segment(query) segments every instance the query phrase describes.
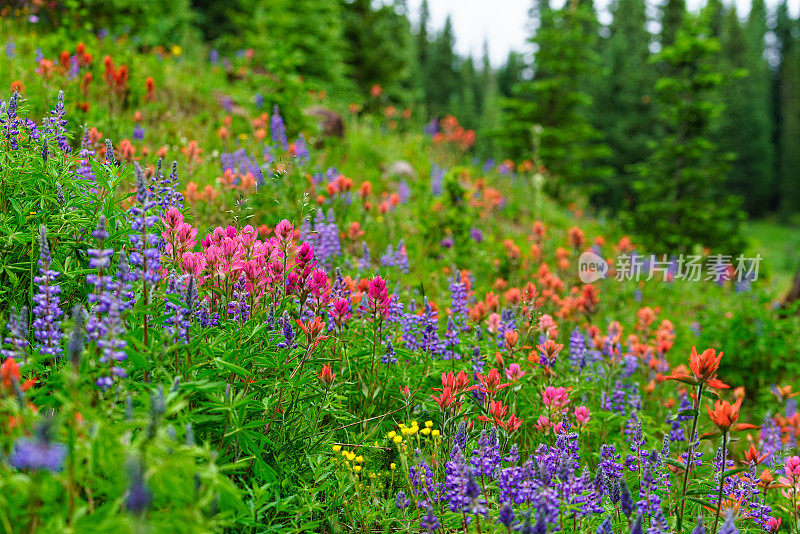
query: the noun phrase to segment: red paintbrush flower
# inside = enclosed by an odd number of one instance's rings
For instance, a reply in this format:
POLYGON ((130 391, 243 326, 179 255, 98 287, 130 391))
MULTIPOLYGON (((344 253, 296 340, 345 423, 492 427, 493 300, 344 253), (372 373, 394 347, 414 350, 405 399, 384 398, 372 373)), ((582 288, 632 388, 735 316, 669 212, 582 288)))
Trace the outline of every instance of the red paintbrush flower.
POLYGON ((713 411, 707 407, 708 412, 710 417, 714 423, 721 431, 725 432, 730 429, 733 424, 738 420, 739 412, 742 400, 740 397, 733 405, 726 401, 716 401, 714 407, 713 411))

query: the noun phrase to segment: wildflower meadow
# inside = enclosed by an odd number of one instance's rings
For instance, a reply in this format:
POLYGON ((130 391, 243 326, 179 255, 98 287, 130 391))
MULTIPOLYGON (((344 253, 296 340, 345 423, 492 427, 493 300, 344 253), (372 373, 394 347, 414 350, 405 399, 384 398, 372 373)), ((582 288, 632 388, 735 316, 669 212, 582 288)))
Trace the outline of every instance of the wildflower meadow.
MULTIPOLYGON (((288 26, 286 42, 236 48, 235 32, 174 44, 186 26, 225 33, 178 1, 171 16, 144 2, 91 15, 92 2, 22 2, 0 10, 0 204, 0 532, 155 532, 720 534, 800 531, 800 413, 797 406, 800 334, 797 303, 782 299, 789 286, 771 252, 734 228, 741 216, 692 204, 687 220, 663 190, 631 216, 599 209, 586 189, 562 178, 581 164, 566 137, 559 152, 548 124, 528 127, 545 152, 503 153, 503 133, 471 128, 467 111, 433 112, 369 69, 338 71, 343 62, 305 61, 306 46, 288 26), (315 76, 357 80, 338 92, 320 82, 315 76)), ((643 176, 654 177, 678 158, 703 160, 692 143, 667 139, 643 176)), ((367 4, 359 28, 394 28, 377 16, 408 18, 367 4)), ((680 70, 685 53, 680 41, 667 49, 668 64, 680 70)), ((686 100, 684 111, 702 119, 706 106, 686 100)), ((240 38, 261 40, 243 20, 240 38)), ((331 31, 330 14, 320 7, 320 25, 331 31)), ((252 17, 268 21, 270 11, 253 8, 252 17)), ((307 14, 315 2, 299 2, 295 9, 307 14)))

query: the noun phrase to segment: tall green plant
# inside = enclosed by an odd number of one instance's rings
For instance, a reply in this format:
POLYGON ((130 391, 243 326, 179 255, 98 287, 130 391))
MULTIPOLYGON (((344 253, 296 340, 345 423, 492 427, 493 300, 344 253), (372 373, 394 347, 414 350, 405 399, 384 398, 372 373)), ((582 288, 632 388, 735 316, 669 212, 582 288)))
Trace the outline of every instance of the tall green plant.
POLYGON ((649 248, 661 252, 688 252, 699 246, 708 246, 727 253, 739 252, 741 241, 739 230, 742 217, 735 198, 722 192, 728 166, 727 159, 709 138, 712 121, 722 112, 716 93, 724 78, 718 67, 720 48, 719 41, 709 35, 707 24, 701 16, 687 15, 673 45, 665 47, 656 57, 671 74, 658 80, 656 87, 657 102, 665 135, 658 143, 649 158, 638 166, 638 179, 634 185, 636 196, 628 221, 631 231, 638 233, 649 248))

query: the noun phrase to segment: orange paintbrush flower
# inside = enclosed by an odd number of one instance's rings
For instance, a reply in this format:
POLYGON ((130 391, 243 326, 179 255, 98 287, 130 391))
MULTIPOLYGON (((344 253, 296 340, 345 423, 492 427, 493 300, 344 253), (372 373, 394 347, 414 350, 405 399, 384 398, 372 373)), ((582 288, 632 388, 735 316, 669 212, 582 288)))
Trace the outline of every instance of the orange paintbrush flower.
POLYGON ((711 348, 707 349, 700 354, 698 354, 695 347, 692 347, 692 352, 690 356, 690 367, 698 380, 705 382, 712 388, 728 388, 729 386, 716 379, 719 366, 723 353, 721 352, 717 353, 716 349, 711 348))
POLYGON ((691 383, 695 385, 698 383, 704 383, 711 388, 720 389, 726 389, 730 387, 717 378, 717 374, 719 366, 723 353, 721 352, 717 353, 716 349, 710 348, 699 354, 697 352, 696 347, 692 347, 692 351, 690 355, 689 362, 690 367, 694 375, 694 379, 679 368, 671 375, 666 379, 676 380, 691 383))
POLYGON ((707 407, 708 412, 710 417, 717 427, 723 432, 727 432, 738 419, 739 415, 739 410, 741 405, 742 399, 738 399, 733 405, 726 401, 716 401, 714 407, 713 411, 707 407))
POLYGON ((764 461, 767 458, 768 454, 760 455, 758 451, 755 448, 753 444, 750 444, 750 448, 748 450, 745 454, 745 459, 747 464, 753 463, 757 465, 764 461))

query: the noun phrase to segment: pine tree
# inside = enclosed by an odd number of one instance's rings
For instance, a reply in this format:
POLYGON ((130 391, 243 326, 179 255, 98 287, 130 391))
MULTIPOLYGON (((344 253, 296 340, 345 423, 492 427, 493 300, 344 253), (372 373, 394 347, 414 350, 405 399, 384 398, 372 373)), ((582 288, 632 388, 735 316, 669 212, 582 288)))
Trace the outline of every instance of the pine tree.
POLYGON ((503 66, 498 70, 497 80, 498 94, 504 97, 511 97, 513 93, 512 88, 522 80, 522 73, 525 67, 523 55, 517 51, 511 50, 503 66))
POLYGON ((628 221, 631 230, 639 234, 646 247, 659 253, 692 251, 698 246, 707 246, 720 253, 734 253, 740 250, 741 240, 739 232, 742 217, 735 198, 725 194, 723 184, 727 171, 725 158, 709 138, 711 124, 722 110, 716 95, 722 77, 718 71, 720 42, 711 36, 703 17, 687 14, 675 37, 674 44, 663 49, 657 56, 670 74, 659 79, 656 86, 656 95, 665 134, 649 158, 638 166, 639 180, 635 183, 636 201, 628 221))
POLYGON ((270 59, 273 64, 288 68, 314 81, 321 82, 333 89, 343 89, 349 84, 344 66, 345 49, 343 40, 342 11, 338 0, 281 0, 257 1, 237 0, 228 5, 227 15, 237 30, 220 37, 221 43, 231 49, 251 47, 270 59))
POLYGON ((796 217, 800 206, 800 180, 797 173, 800 168, 800 38, 797 34, 800 30, 800 19, 794 20, 790 17, 787 4, 785 0, 778 6, 775 32, 778 42, 779 64, 776 72, 774 98, 776 121, 776 143, 778 162, 778 187, 780 202, 780 212, 785 217, 796 217))
POLYGON ((409 21, 402 10, 402 6, 383 4, 374 9, 370 0, 340 0, 343 9, 344 35, 347 46, 346 61, 358 86, 363 93, 367 92, 374 83, 382 86, 386 95, 395 100, 406 101, 412 96, 414 83, 413 76, 415 64, 413 38, 409 21))
POLYGON ((416 45, 417 61, 422 72, 424 72, 426 68, 429 52, 428 27, 430 16, 428 0, 423 0, 420 8, 419 25, 416 37, 416 45))
POLYGON ((661 37, 660 41, 662 47, 670 46, 674 44, 676 35, 678 30, 682 25, 686 12, 685 0, 668 0, 662 11, 661 24, 661 37))
POLYGON ((741 25, 734 5, 726 13, 721 31, 723 57, 721 63, 728 73, 727 80, 720 86, 720 99, 725 108, 714 130, 714 139, 721 151, 733 155, 725 189, 742 197, 744 209, 750 214, 759 215, 769 210, 772 195, 774 175, 772 137, 772 120, 769 107, 770 91, 770 74, 764 56, 763 40, 766 29, 766 24, 763 0, 753 5, 747 31, 741 25))
POLYGON ((599 184, 598 191, 593 195, 595 203, 616 211, 632 193, 632 182, 635 175, 630 166, 645 159, 650 151, 649 142, 653 138, 656 115, 653 103, 655 72, 650 61, 650 43, 652 36, 647 30, 647 19, 644 0, 617 0, 611 7, 613 20, 609 27, 609 36, 602 45, 600 60, 602 72, 600 83, 594 84, 594 98, 592 114, 595 127, 603 133, 603 137, 611 152, 606 162, 614 169, 608 180, 599 184))
MULTIPOLYGON (((596 65, 596 58, 590 46, 593 37, 586 34, 583 27, 595 17, 588 5, 573 0, 560 9, 553 9, 546 1, 532 9, 532 15, 539 26, 531 40, 537 46, 533 67, 534 75, 532 80, 518 83, 514 90, 515 95, 509 102, 504 124, 507 140, 507 148, 514 157, 534 157, 548 168, 557 180, 554 184, 585 185, 605 172, 595 164, 604 153, 604 147, 598 143, 599 134, 590 124, 586 116, 592 100, 584 91, 583 81, 596 65)), ((565 190, 557 185, 554 192, 561 194, 565 190)))
POLYGON ((459 89, 460 79, 456 63, 457 57, 454 51, 455 38, 450 17, 448 16, 442 30, 433 41, 427 63, 425 77, 425 87, 426 103, 432 116, 439 116, 447 113, 452 99, 456 96, 459 89))

